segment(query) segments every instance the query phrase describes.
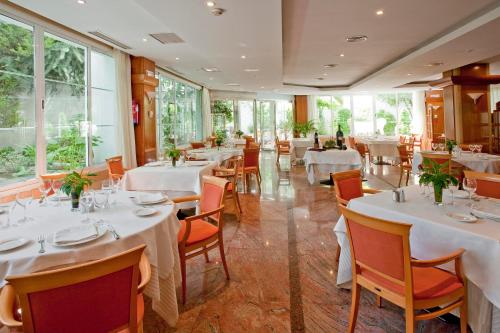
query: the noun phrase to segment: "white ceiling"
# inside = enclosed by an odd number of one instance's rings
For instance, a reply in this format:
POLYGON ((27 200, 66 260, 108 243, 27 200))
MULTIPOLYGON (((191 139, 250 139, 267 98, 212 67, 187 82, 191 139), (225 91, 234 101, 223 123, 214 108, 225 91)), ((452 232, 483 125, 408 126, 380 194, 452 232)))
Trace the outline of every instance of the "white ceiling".
POLYGON ((275 92, 305 94, 336 90, 353 90, 358 91, 393 88, 414 81, 425 80, 445 70, 500 55, 500 0, 373 0, 369 1, 317 0, 216 0, 217 6, 226 9, 224 16, 212 16, 204 0, 87 0, 85 5, 80 5, 74 0, 12 0, 17 4, 83 33, 98 30, 131 47, 130 53, 151 58, 160 66, 173 69, 187 78, 213 89, 275 92), (149 33, 174 32, 186 43, 164 45, 150 38, 149 33), (368 41, 355 44, 345 42, 346 35, 367 34, 368 41), (220 73, 207 73, 201 67, 219 67, 220 73), (430 62, 444 62, 443 66, 425 67, 430 62), (338 63, 334 69, 324 69, 323 64, 338 63), (374 13, 381 8, 385 15, 378 16, 374 13), (244 72, 250 68, 258 68, 259 72, 244 72), (239 82, 237 87, 226 85, 239 82), (295 85, 316 86, 301 87, 295 85))

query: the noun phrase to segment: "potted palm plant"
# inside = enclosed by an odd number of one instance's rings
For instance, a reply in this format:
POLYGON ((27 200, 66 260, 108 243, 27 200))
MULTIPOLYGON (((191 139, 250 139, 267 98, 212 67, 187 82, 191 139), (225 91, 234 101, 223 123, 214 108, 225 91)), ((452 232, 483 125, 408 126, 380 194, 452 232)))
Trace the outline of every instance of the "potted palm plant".
MULTIPOLYGON (((79 199, 81 194, 86 186, 90 186, 92 183, 91 179, 84 176, 83 175, 84 168, 80 173, 74 171, 65 176, 63 183, 60 188, 62 192, 71 197, 72 206, 72 210, 77 210, 79 207, 79 199)), ((90 173, 86 176, 97 176, 94 174, 90 173)))
POLYGON ((433 160, 425 158, 423 162, 423 172, 420 177, 419 184, 422 185, 432 185, 434 190, 434 203, 437 205, 442 205, 443 189, 448 187, 451 184, 458 185, 458 180, 453 176, 443 171, 447 166, 448 162, 440 164, 433 160))
POLYGON ((315 131, 315 126, 313 121, 311 120, 308 121, 304 123, 295 123, 294 126, 294 131, 298 132, 303 138, 307 137, 308 134, 314 131, 315 131))

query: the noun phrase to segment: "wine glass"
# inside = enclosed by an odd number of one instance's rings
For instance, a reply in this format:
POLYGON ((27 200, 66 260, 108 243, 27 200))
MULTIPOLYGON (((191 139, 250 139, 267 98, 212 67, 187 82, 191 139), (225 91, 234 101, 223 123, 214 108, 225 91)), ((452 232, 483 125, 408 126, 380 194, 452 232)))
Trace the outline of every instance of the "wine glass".
POLYGON ((83 223, 90 223, 92 220, 89 215, 90 213, 90 209, 92 205, 93 201, 93 197, 91 193, 89 192, 82 192, 79 199, 79 203, 84 209, 85 214, 85 218, 80 222, 83 223))
POLYGON ((49 193, 52 191, 52 183, 49 181, 44 181, 39 187, 38 189, 41 194, 40 205, 41 206, 47 206, 47 201, 49 193))
POLYGON ((475 145, 473 144, 469 144, 468 147, 470 152, 473 154, 475 150, 475 145))
POLYGON ((434 152, 435 151, 437 150, 439 146, 438 143, 433 143, 431 144, 431 148, 434 152))
POLYGON ((477 187, 477 183, 475 179, 469 178, 464 178, 463 182, 463 186, 464 190, 468 192, 469 196, 469 201, 472 206, 472 194, 475 193, 477 187))
POLYGON ((438 146, 439 151, 444 151, 445 149, 445 144, 443 143, 439 143, 438 146))
POLYGON ((483 145, 481 144, 477 144, 476 147, 476 151, 479 153, 483 152, 482 151, 483 145))
POLYGON ((31 192, 28 196, 24 197, 23 197, 21 193, 17 193, 16 196, 16 203, 23 208, 23 218, 19 219, 18 222, 19 224, 25 223, 31 220, 31 218, 27 217, 27 209, 28 207, 31 203, 33 199, 31 192))
POLYGON ((51 187, 53 191, 55 194, 56 205, 54 206, 58 207, 60 206, 61 198, 61 188, 63 184, 63 181, 61 180, 52 180, 51 183, 51 187))
POLYGON ((103 180, 101 184, 101 189, 106 192, 108 191, 111 192, 112 190, 112 184, 110 180, 103 180))
POLYGON ((95 206, 100 209, 108 208, 109 206, 109 192, 107 191, 98 191, 93 193, 93 197, 95 206))

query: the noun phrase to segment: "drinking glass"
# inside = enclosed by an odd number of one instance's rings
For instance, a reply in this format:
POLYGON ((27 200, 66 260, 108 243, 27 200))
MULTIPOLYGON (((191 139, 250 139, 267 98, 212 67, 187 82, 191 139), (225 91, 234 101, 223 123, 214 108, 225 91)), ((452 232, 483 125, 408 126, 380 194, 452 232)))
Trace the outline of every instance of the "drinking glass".
POLYGON ((469 196, 469 201, 472 206, 472 194, 475 193, 477 187, 477 183, 475 179, 469 178, 464 178, 463 182, 463 186, 464 190, 468 192, 469 196))
POLYGON ((79 203, 83 208, 85 213, 85 218, 80 222, 83 223, 90 223, 92 220, 89 215, 90 215, 90 209, 92 205, 93 201, 93 197, 91 193, 89 192, 82 192, 80 196, 79 203))
POLYGON ((440 151, 444 151, 445 149, 445 144, 444 143, 440 143, 438 144, 439 150, 440 151))
POLYGON ((100 209, 108 208, 109 206, 109 201, 108 203, 109 197, 109 192, 107 191, 98 191, 93 193, 93 197, 95 206, 100 209))
POLYGON ((477 144, 476 147, 476 151, 479 153, 483 152, 482 151, 483 145, 481 144, 477 144))
POLYGON ((470 152, 473 153, 474 153, 475 149, 475 145, 473 144, 469 144, 468 147, 470 152))
POLYGON ((32 219, 27 216, 27 209, 33 200, 33 199, 31 192, 28 196, 24 197, 23 198, 19 192, 17 195, 16 193, 16 203, 23 208, 23 218, 19 219, 18 222, 19 224, 25 223, 31 220, 32 219))
POLYGON ((63 183, 62 180, 52 180, 51 183, 51 187, 54 193, 56 202, 56 207, 59 207, 61 202, 61 190, 60 190, 63 183))
POLYGON ((432 143, 431 145, 431 149, 434 151, 436 151, 438 149, 439 145, 436 143, 432 143))
POLYGON ((122 179, 117 177, 118 178, 111 179, 113 186, 113 191, 114 193, 118 193, 121 190, 122 186, 122 179))
POLYGON ((452 206, 455 205, 454 200, 454 195, 458 189, 459 187, 457 183, 457 185, 449 184, 448 187, 449 192, 450 190, 451 197, 452 201, 451 199, 451 204, 452 206))
POLYGON ((39 190, 41 194, 40 205, 41 206, 47 206, 47 202, 49 193, 52 191, 52 185, 50 181, 45 181, 39 186, 39 190))
POLYGON ((103 180, 101 184, 101 189, 106 192, 108 191, 111 192, 112 190, 112 181, 110 180, 103 180))

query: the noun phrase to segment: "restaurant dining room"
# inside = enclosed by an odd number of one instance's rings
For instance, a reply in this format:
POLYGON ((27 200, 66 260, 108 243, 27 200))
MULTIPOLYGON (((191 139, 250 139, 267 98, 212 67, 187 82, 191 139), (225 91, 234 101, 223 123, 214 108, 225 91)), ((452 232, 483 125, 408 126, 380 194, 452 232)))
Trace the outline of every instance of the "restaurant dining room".
POLYGON ((337 333, 500 333, 500 0, 343 1, 331 0, 0 0, 0 333, 337 333))

